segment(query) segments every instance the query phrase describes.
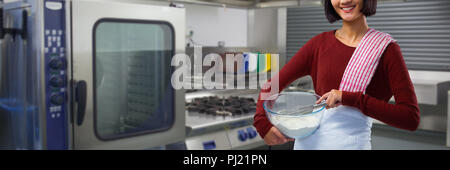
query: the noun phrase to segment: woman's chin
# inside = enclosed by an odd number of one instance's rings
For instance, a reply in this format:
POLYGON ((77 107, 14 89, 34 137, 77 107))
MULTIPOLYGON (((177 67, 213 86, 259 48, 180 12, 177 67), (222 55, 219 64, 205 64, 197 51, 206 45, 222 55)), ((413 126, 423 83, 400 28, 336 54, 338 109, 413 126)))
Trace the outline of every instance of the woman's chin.
POLYGON ((349 19, 344 19, 343 17, 342 21, 345 22, 352 22, 356 19, 353 18, 349 19))
POLYGON ((353 22, 359 18, 357 17, 352 16, 344 17, 346 16, 343 17, 341 16, 343 22, 353 22))
POLYGON ((340 17, 341 17, 343 22, 353 22, 359 19, 364 15, 360 14, 356 14, 351 13, 347 14, 341 14, 340 17))

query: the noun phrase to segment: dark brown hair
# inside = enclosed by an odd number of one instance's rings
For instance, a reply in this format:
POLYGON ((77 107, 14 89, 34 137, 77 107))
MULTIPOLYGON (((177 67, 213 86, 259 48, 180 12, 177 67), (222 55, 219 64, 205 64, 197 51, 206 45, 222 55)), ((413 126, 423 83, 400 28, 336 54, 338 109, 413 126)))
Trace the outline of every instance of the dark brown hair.
MULTIPOLYGON (((338 20, 342 19, 337 13, 334 8, 331 2, 331 0, 324 0, 324 5, 325 13, 326 17, 330 23, 332 23, 338 20)), ((363 0, 363 6, 361 10, 362 13, 366 16, 371 16, 375 14, 376 12, 377 4, 377 0, 363 0)))

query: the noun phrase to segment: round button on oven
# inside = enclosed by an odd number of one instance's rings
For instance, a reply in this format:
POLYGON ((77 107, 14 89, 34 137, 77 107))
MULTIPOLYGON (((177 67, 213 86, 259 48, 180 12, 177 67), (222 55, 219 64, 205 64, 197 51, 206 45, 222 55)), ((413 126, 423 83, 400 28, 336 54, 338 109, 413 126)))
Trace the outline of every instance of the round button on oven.
POLYGON ((63 95, 57 94, 56 95, 52 95, 50 98, 50 101, 51 103, 56 105, 60 105, 64 103, 64 99, 63 95))
POLYGON ((54 87, 62 87, 64 84, 64 80, 62 78, 58 77, 52 77, 50 80, 50 84, 54 87))
POLYGON ((50 60, 49 64, 50 68, 55 69, 61 69, 63 67, 63 63, 61 59, 53 59, 51 60, 50 60))

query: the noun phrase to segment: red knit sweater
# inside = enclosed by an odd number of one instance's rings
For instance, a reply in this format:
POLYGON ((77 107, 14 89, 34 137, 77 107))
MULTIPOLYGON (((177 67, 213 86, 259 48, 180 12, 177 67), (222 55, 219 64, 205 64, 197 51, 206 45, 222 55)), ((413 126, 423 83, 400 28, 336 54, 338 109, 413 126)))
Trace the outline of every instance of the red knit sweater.
MULTIPOLYGON (((372 79, 366 90, 366 94, 350 92, 342 92, 342 104, 359 108, 363 114, 395 127, 403 129, 412 130, 417 129, 420 120, 417 100, 411 80, 405 63, 399 45, 395 43, 390 43, 380 59, 380 62, 372 79), (395 104, 387 103, 393 95, 395 99, 395 104)), ((322 95, 334 89, 338 89, 344 72, 349 61, 353 53, 356 48, 348 46, 339 41, 334 35, 335 31, 329 31, 318 35, 307 42, 275 76, 278 76, 280 85, 280 92, 292 82, 299 78, 307 75, 311 75, 316 94, 322 95)), ((264 137, 269 130, 273 126, 269 121, 262 106, 263 102, 258 98, 257 110, 254 119, 254 125, 261 136, 264 137)))

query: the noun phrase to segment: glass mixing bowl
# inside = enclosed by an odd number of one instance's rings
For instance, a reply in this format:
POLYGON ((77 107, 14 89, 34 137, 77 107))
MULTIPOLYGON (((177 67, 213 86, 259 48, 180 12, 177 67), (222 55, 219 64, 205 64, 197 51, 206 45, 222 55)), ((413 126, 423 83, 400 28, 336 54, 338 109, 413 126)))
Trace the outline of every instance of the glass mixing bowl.
POLYGON ((321 97, 315 94, 304 92, 286 92, 278 94, 272 96, 267 100, 264 101, 263 105, 266 112, 267 116, 272 124, 280 130, 284 135, 288 137, 297 139, 306 137, 314 133, 319 127, 323 114, 325 110, 326 103, 324 101, 318 105, 314 103, 321 97))

